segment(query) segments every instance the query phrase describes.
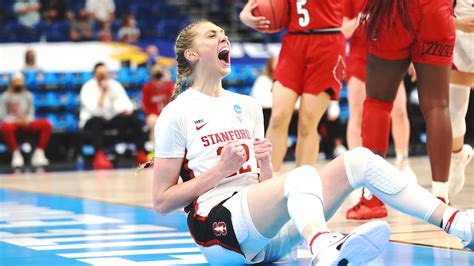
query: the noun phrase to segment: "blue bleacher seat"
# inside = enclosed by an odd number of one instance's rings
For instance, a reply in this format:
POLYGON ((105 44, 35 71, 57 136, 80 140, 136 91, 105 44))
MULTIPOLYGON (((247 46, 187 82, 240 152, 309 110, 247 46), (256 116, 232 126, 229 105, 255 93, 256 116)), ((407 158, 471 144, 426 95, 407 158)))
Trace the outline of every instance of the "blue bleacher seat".
POLYGON ((149 72, 148 68, 144 67, 139 67, 141 68, 136 69, 134 73, 134 82, 141 86, 145 83, 149 81, 149 72))

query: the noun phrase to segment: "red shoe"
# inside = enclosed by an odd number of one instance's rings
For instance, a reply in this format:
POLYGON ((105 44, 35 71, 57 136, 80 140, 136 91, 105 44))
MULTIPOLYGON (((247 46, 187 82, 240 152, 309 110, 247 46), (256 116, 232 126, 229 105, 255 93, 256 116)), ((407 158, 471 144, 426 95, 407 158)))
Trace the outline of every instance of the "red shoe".
POLYGON ((378 218, 382 218, 387 217, 388 214, 384 203, 379 200, 374 194, 371 199, 366 199, 362 194, 360 201, 356 205, 346 211, 346 219, 363 220, 378 218))
POLYGON ((98 150, 95 155, 94 157, 93 164, 93 168, 97 170, 104 169, 111 169, 112 167, 112 165, 110 161, 102 150, 98 150))
POLYGON ((140 165, 146 163, 148 161, 148 157, 146 153, 143 151, 138 151, 136 155, 136 161, 138 165, 140 165))

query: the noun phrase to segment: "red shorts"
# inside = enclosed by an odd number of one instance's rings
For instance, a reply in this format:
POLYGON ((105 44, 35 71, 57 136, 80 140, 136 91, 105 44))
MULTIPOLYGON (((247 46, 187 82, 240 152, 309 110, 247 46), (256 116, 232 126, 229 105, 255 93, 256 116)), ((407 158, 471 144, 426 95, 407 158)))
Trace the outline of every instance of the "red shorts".
POLYGON ((378 33, 377 40, 370 42, 368 49, 371 54, 384 59, 393 60, 397 60, 411 57, 411 61, 420 63, 451 66, 453 58, 453 50, 455 42, 455 28, 453 18, 453 11, 452 0, 418 0, 419 5, 412 9, 411 19, 416 31, 418 38, 406 31, 399 16, 395 16, 393 27, 387 27, 385 18, 382 18, 378 33))
POLYGON ((345 49, 345 39, 343 35, 339 33, 331 34, 288 34, 283 37, 282 44, 277 66, 274 75, 274 79, 280 82, 284 86, 294 91, 299 95, 307 93, 316 95, 326 91, 334 100, 338 99, 342 86, 345 74, 345 65, 344 61, 345 49))
POLYGON ((366 76, 366 69, 367 53, 365 52, 362 54, 358 53, 354 53, 351 51, 349 56, 347 58, 347 69, 346 82, 348 82, 352 76, 353 77, 354 77, 364 82, 365 82, 366 76))

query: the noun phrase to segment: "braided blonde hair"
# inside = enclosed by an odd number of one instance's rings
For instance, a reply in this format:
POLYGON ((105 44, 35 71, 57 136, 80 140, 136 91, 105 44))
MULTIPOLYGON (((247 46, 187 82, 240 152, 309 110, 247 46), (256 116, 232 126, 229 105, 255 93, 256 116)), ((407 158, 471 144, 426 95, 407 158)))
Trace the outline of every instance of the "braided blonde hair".
MULTIPOLYGON (((197 34, 193 29, 197 25, 204 22, 209 22, 206 20, 200 20, 191 23, 184 28, 177 36, 175 48, 176 52, 177 70, 177 78, 171 99, 169 100, 172 101, 178 96, 181 91, 183 84, 187 84, 192 75, 192 67, 189 61, 185 58, 184 53, 187 49, 191 48, 194 39, 197 34)), ((151 158, 150 160, 138 166, 137 173, 140 171, 153 165, 154 161, 154 158, 151 158)))

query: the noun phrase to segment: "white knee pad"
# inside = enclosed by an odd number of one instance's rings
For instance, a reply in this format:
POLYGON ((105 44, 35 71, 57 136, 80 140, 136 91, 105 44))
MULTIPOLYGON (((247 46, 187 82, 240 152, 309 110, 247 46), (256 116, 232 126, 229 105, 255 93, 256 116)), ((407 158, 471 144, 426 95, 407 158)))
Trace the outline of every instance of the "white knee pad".
POLYGON ((323 199, 322 184, 320 176, 314 167, 307 165, 303 165, 291 171, 286 178, 284 188, 284 194, 287 199, 292 192, 297 191, 304 194, 311 194, 317 196, 323 204, 323 199))
POLYGON ((371 192, 374 189, 389 195, 393 195, 399 193, 402 189, 406 187, 409 181, 409 177, 407 175, 390 164, 381 157, 372 153, 368 148, 359 147, 344 153, 344 163, 347 176, 350 183, 354 189, 364 186, 368 188, 371 192))
POLYGON ((450 118, 451 120, 453 138, 456 138, 464 136, 466 132, 466 127, 465 118, 467 113, 469 100, 470 87, 464 85, 454 84, 450 84, 449 101, 450 118))

